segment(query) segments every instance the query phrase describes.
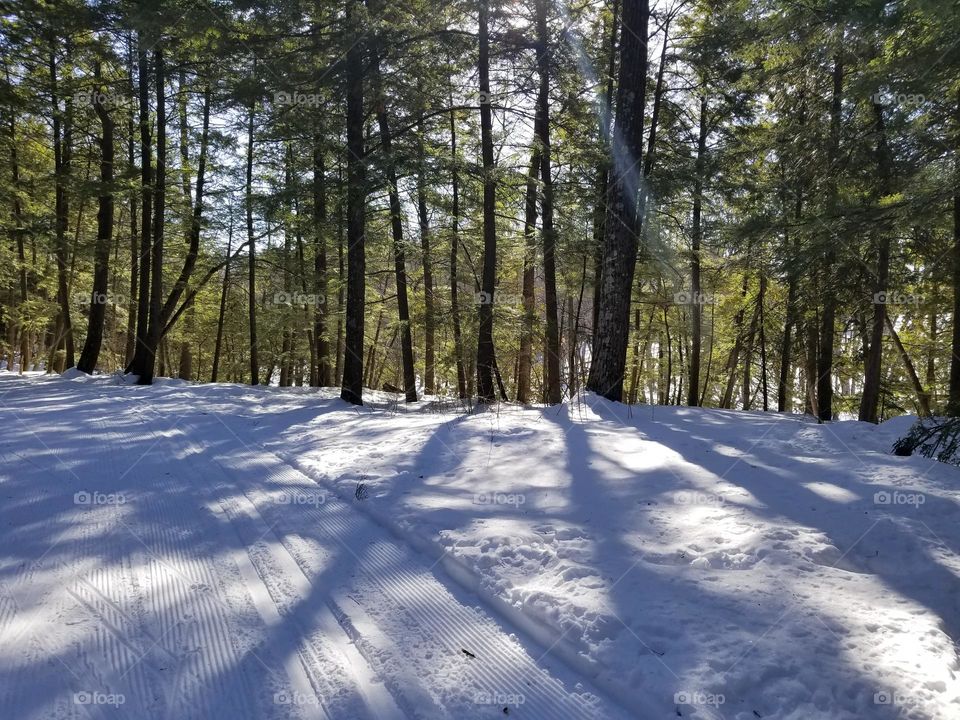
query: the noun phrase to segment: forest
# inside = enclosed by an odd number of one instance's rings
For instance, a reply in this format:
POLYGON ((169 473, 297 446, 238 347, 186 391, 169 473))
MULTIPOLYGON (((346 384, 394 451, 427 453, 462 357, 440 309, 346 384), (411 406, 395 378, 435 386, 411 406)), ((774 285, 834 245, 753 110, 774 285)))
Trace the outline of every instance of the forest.
POLYGON ((194 381, 340 388, 342 399, 362 405, 364 388, 467 402, 559 403, 585 390, 628 403, 807 412, 822 420, 960 414, 960 152, 960 6, 946 0, 402 0, 278 0, 266 4, 241 0, 26 0, 5 6, 0 27, 0 356, 6 369, 128 374, 144 385, 161 376, 194 381))

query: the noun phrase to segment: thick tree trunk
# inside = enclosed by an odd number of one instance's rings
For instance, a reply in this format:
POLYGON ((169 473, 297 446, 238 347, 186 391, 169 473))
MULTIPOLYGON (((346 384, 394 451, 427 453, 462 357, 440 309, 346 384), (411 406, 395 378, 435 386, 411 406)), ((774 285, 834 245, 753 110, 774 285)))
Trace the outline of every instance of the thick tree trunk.
POLYGON ((647 0, 625 0, 621 41, 621 75, 617 95, 617 125, 613 143, 613 151, 616 173, 608 194, 603 268, 597 331, 595 335, 593 360, 588 381, 588 389, 612 400, 621 401, 629 331, 631 292, 637 256, 639 231, 637 199, 641 188, 642 170, 637 165, 643 146, 643 119, 647 71, 646 43, 649 8, 647 0))
POLYGON ((604 157, 595 170, 595 192, 592 233, 594 250, 594 273, 592 333, 595 334, 598 323, 602 277, 607 195, 609 183, 610 163, 609 151, 610 147, 610 132, 616 63, 620 0, 613 0, 611 25, 607 48, 606 84, 599 115, 599 135, 604 157))
POLYGON ((346 53, 347 215, 347 254, 348 270, 345 326, 346 330, 341 398, 355 405, 362 405, 365 292, 365 225, 366 179, 363 130, 364 120, 363 95, 365 53, 362 44, 362 30, 359 26, 357 0, 347 0, 348 48, 346 53))
POLYGON ((489 65, 489 0, 480 0, 479 19, 479 73, 482 169, 483 173, 483 230, 484 250, 481 285, 478 308, 479 325, 476 363, 477 369, 477 394, 480 402, 489 403, 496 399, 494 376, 496 361, 493 333, 493 308, 496 279, 497 234, 495 222, 496 214, 496 185, 492 129, 492 100, 490 92, 489 65))
POLYGON ((86 339, 78 365, 79 370, 92 374, 96 367, 102 342, 109 277, 109 258, 112 240, 114 209, 113 196, 114 122, 104 105, 101 81, 101 67, 97 62, 94 72, 97 90, 92 96, 93 106, 101 125, 102 131, 99 145, 101 158, 100 169, 100 179, 101 187, 98 202, 97 227, 97 237, 94 249, 94 273, 86 339))

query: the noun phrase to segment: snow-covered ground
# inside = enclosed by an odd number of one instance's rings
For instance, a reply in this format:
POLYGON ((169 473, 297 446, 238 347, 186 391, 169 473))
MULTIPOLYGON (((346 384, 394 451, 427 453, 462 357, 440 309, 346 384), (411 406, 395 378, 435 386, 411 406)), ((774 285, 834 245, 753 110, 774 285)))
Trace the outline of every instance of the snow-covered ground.
POLYGON ((910 422, 814 424, 797 416, 609 404, 589 395, 559 408, 501 409, 471 414, 427 402, 407 408, 380 394, 372 407, 350 408, 325 391, 161 382, 148 388, 116 384, 114 378, 23 378, 0 372, 0 718, 334 718, 730 718, 960 718, 957 647, 960 622, 960 470, 920 458, 897 458, 888 449, 910 422))

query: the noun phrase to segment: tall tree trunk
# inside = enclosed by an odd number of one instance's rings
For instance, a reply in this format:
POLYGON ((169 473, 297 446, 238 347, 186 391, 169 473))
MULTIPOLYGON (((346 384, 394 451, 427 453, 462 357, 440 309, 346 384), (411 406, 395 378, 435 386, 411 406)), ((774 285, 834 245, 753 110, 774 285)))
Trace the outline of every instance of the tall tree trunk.
MULTIPOLYGON (((30 359, 30 333, 27 328, 25 315, 29 289, 24 237, 23 209, 20 196, 21 186, 17 145, 16 120, 16 113, 11 111, 9 121, 10 161, 11 173, 12 217, 13 226, 12 233, 17 255, 17 272, 20 292, 18 320, 20 356, 19 369, 20 374, 29 369, 30 359)), ((12 342, 8 358, 7 369, 12 371, 13 363, 14 346, 12 342)), ((10 85, 10 75, 8 62, 3 62, 7 84, 10 85)))
POLYGON ((109 258, 112 240, 114 205, 113 201, 114 123, 103 103, 101 67, 98 61, 94 69, 96 91, 92 96, 93 106, 101 125, 102 131, 99 145, 101 158, 100 169, 100 179, 101 187, 98 202, 97 227, 97 237, 94 250, 94 274, 86 339, 77 368, 92 375, 96 367, 101 347, 109 279, 109 258))
POLYGON ((129 364, 131 373, 139 375, 143 370, 149 330, 150 288, 151 265, 153 188, 152 155, 149 95, 150 72, 145 37, 138 33, 138 94, 139 106, 138 115, 141 149, 141 215, 137 312, 136 341, 133 358, 129 364))
POLYGON ((549 34, 547 24, 547 0, 536 0, 537 45, 536 52, 539 77, 539 92, 535 128, 541 153, 540 170, 542 186, 541 209, 541 228, 543 244, 543 256, 546 344, 545 351, 545 399, 548 404, 559 404, 562 399, 560 362, 560 336, 558 324, 558 308, 556 270, 556 239, 553 214, 553 191, 550 138, 549 91, 550 84, 549 73, 549 34))
MULTIPOLYGON (((128 367, 134 357, 136 345, 138 282, 140 255, 138 228, 138 205, 136 192, 131 192, 129 200, 130 214, 130 262, 129 293, 127 304, 126 344, 124 358, 124 364, 128 367)), ((127 115, 127 132, 128 136, 127 151, 128 171, 132 177, 136 166, 135 155, 134 113, 132 103, 127 115)), ((127 38, 128 56, 128 87, 131 99, 134 95, 134 58, 132 38, 129 34, 127 38)))
POLYGON ((691 335, 692 345, 689 359, 688 406, 695 406, 699 404, 700 363, 702 332, 701 271, 700 249, 702 238, 702 207, 705 172, 707 128, 707 99, 705 89, 700 96, 699 128, 694 182, 692 239, 691 252, 691 292, 693 302, 691 306, 691 335))
POLYGON ((228 244, 220 300, 215 345, 212 363, 211 382, 214 383, 218 381, 219 368, 221 355, 225 313, 230 280, 231 255, 234 229, 232 207, 231 209, 228 230, 228 244))
POLYGON ((521 403, 529 403, 531 399, 531 377, 533 340, 536 315, 535 310, 535 270, 536 248, 537 192, 538 179, 540 172, 540 145, 535 143, 531 155, 525 190, 524 251, 522 283, 522 296, 523 312, 518 355, 517 401, 521 403))
MULTIPOLYGON (((871 326, 869 347, 867 352, 863 392, 859 412, 859 420, 876 423, 878 419, 878 407, 880 396, 882 353, 884 329, 886 313, 885 308, 878 294, 885 293, 888 289, 891 241, 890 233, 881 227, 873 231, 874 238, 877 242, 877 268, 874 287, 874 310, 871 326)), ((877 139, 877 164, 879 185, 878 202, 891 193, 892 171, 892 159, 886 139, 882 105, 875 102, 873 106, 877 139)))
POLYGON ((647 0, 625 0, 623 12, 623 31, 621 35, 621 65, 620 82, 617 93, 617 125, 612 145, 616 174, 608 192, 603 268, 597 331, 595 336, 593 360, 588 381, 588 389, 612 400, 621 401, 629 331, 631 292, 638 249, 639 226, 637 200, 642 180, 642 169, 637 167, 643 144, 643 120, 647 72, 647 30, 649 7, 647 0))
POLYGON ((431 248, 431 238, 428 215, 426 193, 427 188, 426 177, 423 118, 418 121, 417 134, 417 174, 416 185, 419 228, 422 254, 424 291, 424 393, 431 395, 436 394, 435 369, 435 313, 434 290, 431 248))
POLYGON ((960 89, 957 93, 957 103, 954 110, 954 182, 953 205, 953 246, 952 251, 953 273, 953 324, 951 344, 951 357, 948 396, 947 413, 952 416, 960 416, 960 89))
POLYGON ((345 324, 346 330, 341 398, 350 403, 362 405, 364 320, 365 300, 365 219, 366 183, 363 130, 364 121, 363 92, 364 75, 363 66, 365 61, 357 0, 347 0, 348 48, 346 55, 347 211, 347 253, 348 257, 347 302, 345 324))
POLYGON ((496 182, 492 130, 492 100, 490 92, 489 65, 489 0, 480 0, 479 17, 479 75, 482 167, 483 171, 483 229, 484 251, 478 311, 479 325, 476 363, 477 369, 477 394, 480 402, 489 403, 495 400, 494 374, 496 363, 493 333, 493 308, 496 279, 497 234, 495 222, 496 214, 496 182))
POLYGON ((245 206, 247 241, 249 246, 248 251, 248 309, 250 385, 258 385, 260 368, 258 353, 256 307, 256 243, 254 233, 253 210, 253 191, 252 187, 253 173, 254 125, 256 101, 252 96, 248 104, 245 183, 245 206))
POLYGON ((412 345, 412 339, 409 308, 408 290, 401 204, 399 196, 397 173, 393 155, 391 134, 379 63, 379 43, 371 50, 374 57, 372 72, 373 91, 376 98, 377 116, 381 139, 381 149, 384 160, 387 179, 397 296, 398 314, 400 326, 401 356, 405 401, 410 402, 417 402, 416 375, 412 345))
POLYGON ((330 360, 330 346, 327 324, 327 296, 328 292, 326 247, 327 239, 327 218, 325 168, 322 140, 319 134, 314 137, 313 152, 313 191, 314 291, 316 295, 316 303, 314 307, 314 337, 316 361, 316 383, 323 388, 333 385, 332 370, 330 360))
POLYGON ((464 355, 458 297, 458 256, 459 234, 459 186, 456 125, 455 111, 451 108, 450 113, 452 188, 452 201, 451 216, 452 228, 451 233, 450 268, 451 316, 452 320, 457 378, 458 397, 463 400, 468 397, 464 364, 464 355))
POLYGON ((56 362, 56 369, 60 371, 74 366, 74 344, 69 302, 69 293, 67 275, 68 249, 66 236, 69 212, 67 189, 70 174, 72 149, 71 131, 71 120, 69 116, 69 100, 65 100, 65 106, 68 110, 66 119, 61 113, 58 86, 56 53, 53 40, 51 42, 49 68, 53 114, 53 131, 55 186, 55 255, 57 266, 57 295, 58 311, 57 324, 58 330, 54 345, 54 352, 62 343, 64 348, 63 362, 56 362))
MULTIPOLYGON (((165 66, 162 49, 156 47, 153 52, 154 58, 154 77, 156 89, 156 166, 153 199, 153 221, 151 251, 151 269, 149 303, 149 319, 147 335, 142 364, 138 373, 138 384, 145 385, 152 384, 157 356, 163 336, 164 325, 162 312, 163 294, 163 272, 165 215, 166 165, 166 115, 165 66)), ((169 367, 164 357, 164 371, 169 367)))
POLYGON ((604 94, 600 99, 601 107, 599 115, 599 135, 603 158, 595 170, 595 194, 592 224, 592 236, 594 248, 594 277, 592 330, 595 335, 598 322, 602 277, 607 195, 609 184, 609 176, 611 164, 609 155, 610 147, 610 132, 616 63, 619 14, 620 0, 613 0, 611 25, 607 48, 606 82, 604 94))
POLYGON ((831 225, 831 235, 827 240, 827 250, 825 258, 825 281, 820 289, 823 300, 821 322, 817 374, 817 394, 818 416, 821 421, 828 421, 833 419, 833 365, 835 322, 837 303, 834 277, 832 271, 836 263, 833 230, 837 223, 838 197, 839 154, 844 68, 842 57, 839 50, 834 58, 833 84, 829 146, 828 195, 828 214, 831 225))

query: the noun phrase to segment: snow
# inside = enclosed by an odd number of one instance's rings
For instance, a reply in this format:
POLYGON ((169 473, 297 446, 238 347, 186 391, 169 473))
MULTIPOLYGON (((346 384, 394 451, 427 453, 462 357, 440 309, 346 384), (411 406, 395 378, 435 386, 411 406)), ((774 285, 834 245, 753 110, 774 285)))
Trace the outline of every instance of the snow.
POLYGON ((371 405, 355 409, 336 399, 336 391, 161 382, 151 387, 120 385, 111 377, 20 377, 0 372, 0 454, 0 707, 13 718, 477 718, 510 716, 525 718, 960 718, 956 641, 960 628, 960 470, 927 459, 894 457, 889 448, 916 418, 896 418, 879 426, 851 421, 820 425, 795 415, 610 404, 589 394, 556 408, 501 407, 470 414, 432 398, 406 407, 389 394, 373 393, 371 405))

